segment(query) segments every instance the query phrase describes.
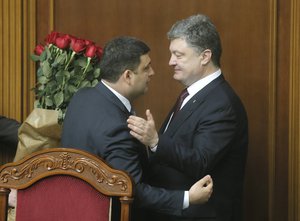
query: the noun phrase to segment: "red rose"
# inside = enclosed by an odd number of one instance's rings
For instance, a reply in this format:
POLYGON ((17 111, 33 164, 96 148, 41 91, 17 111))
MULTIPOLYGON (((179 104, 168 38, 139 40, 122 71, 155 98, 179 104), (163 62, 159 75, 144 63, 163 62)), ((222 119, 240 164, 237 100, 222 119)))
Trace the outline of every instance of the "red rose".
POLYGON ((95 43, 89 40, 85 40, 86 47, 87 46, 92 45, 96 44, 95 43))
POLYGON ((39 56, 40 55, 41 55, 44 50, 44 46, 39 44, 39 45, 36 46, 34 50, 34 53, 39 56))
POLYGON ((56 40, 60 35, 60 33, 53 31, 51 33, 47 35, 46 40, 45 38, 46 43, 51 44, 55 44, 56 40))
POLYGON ((94 45, 88 45, 86 50, 85 55, 87 57, 93 58, 95 56, 97 49, 98 48, 94 45))
POLYGON ((76 37, 68 35, 68 36, 70 40, 70 44, 71 48, 73 44, 74 46, 74 44, 77 39, 76 37))
POLYGON ((85 40, 79 39, 74 40, 76 41, 71 42, 71 47, 74 52, 78 53, 82 51, 86 48, 85 40))
POLYGON ((56 46, 61 49, 65 49, 69 47, 71 39, 70 41, 69 37, 65 36, 61 36, 63 37, 58 37, 55 42, 56 46))
POLYGON ((101 58, 103 53, 103 49, 101 47, 97 46, 96 55, 100 61, 101 58))

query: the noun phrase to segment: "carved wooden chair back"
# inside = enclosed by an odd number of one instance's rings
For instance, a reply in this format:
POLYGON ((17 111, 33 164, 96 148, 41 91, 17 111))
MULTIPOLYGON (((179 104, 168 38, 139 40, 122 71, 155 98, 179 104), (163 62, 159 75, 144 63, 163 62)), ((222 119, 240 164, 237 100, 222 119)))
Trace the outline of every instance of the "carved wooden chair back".
POLYGON ((16 221, 39 220, 47 221, 54 220, 62 220, 67 221, 72 220, 107 221, 117 214, 121 221, 130 221, 130 206, 133 200, 133 182, 130 176, 125 172, 111 168, 103 160, 96 156, 81 150, 69 148, 50 148, 32 154, 17 162, 4 164, 0 169, 0 221, 6 221, 7 217, 8 203, 8 196, 11 189, 17 189, 18 193, 16 213, 16 221), (112 211, 111 198, 119 198, 120 204, 119 211, 112 211))

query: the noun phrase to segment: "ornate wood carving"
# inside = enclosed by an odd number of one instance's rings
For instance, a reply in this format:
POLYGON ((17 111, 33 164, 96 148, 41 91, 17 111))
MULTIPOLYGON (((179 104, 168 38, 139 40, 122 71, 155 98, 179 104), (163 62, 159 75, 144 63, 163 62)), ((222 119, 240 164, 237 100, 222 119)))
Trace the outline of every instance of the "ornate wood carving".
POLYGON ((56 174, 67 174, 86 178, 85 180, 90 183, 88 177, 101 186, 101 188, 108 189, 119 189, 120 192, 128 192, 128 178, 120 173, 113 173, 103 165, 103 161, 96 161, 87 157, 73 153, 67 152, 53 152, 42 154, 29 159, 23 162, 19 165, 7 167, 1 170, 0 177, 0 182, 3 187, 6 183, 8 188, 11 185, 15 185, 17 180, 23 188, 33 182, 41 176, 48 176, 56 174))

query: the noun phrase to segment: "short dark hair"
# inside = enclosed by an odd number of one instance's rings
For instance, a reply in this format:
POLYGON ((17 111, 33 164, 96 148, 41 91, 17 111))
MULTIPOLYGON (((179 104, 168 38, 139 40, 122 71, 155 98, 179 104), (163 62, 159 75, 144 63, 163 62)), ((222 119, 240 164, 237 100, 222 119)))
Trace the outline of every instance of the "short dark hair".
POLYGON ((123 72, 128 69, 134 72, 140 63, 140 57, 143 55, 148 53, 151 49, 145 43, 138 39, 133 37, 126 36, 122 36, 113 39, 106 44, 103 51, 103 55, 100 62, 100 71, 101 73, 100 78, 106 80, 110 82, 116 82, 120 77, 123 72))
POLYGON ((220 67, 220 60, 222 52, 221 40, 218 33, 216 28, 212 22, 207 16, 200 14, 194 15, 182 20, 178 21, 174 24, 170 30, 167 35, 170 40, 180 38, 186 41, 188 45, 194 48, 196 52, 200 53, 209 48, 212 52, 212 61, 216 66, 220 67))

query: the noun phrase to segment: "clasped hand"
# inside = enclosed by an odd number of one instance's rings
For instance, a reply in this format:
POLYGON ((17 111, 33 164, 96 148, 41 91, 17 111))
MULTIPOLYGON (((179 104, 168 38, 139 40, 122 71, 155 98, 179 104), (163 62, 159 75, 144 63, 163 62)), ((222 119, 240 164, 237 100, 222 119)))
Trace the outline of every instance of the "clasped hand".
POLYGON ((127 122, 130 129, 130 134, 133 136, 146 146, 153 147, 157 145, 159 139, 158 138, 158 134, 156 130, 155 123, 152 115, 149 109, 147 109, 146 112, 146 119, 132 115, 128 118, 127 122))

